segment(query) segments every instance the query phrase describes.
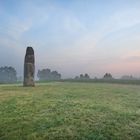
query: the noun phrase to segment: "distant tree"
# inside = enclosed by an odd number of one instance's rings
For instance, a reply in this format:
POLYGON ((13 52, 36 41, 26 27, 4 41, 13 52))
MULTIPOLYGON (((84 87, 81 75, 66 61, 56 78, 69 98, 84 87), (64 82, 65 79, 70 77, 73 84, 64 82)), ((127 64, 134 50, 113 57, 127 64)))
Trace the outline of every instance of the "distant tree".
POLYGON ((96 80, 99 78, 95 77, 93 78, 96 80))
POLYGON ((84 77, 84 75, 82 74, 80 74, 80 79, 83 79, 84 77))
POLYGON ((79 78, 79 76, 77 76, 73 79, 78 80, 79 78))
POLYGON ((43 70, 38 70, 37 77, 38 77, 40 81, 53 80, 60 80, 61 78, 61 74, 56 71, 52 71, 52 73, 50 69, 41 69, 43 70))
POLYGON ((90 76, 86 73, 84 74, 80 74, 80 76, 76 76, 75 79, 76 80, 86 80, 90 79, 90 76))
POLYGON ((89 75, 86 73, 84 76, 85 79, 90 79, 89 75))
POLYGON ((17 73, 15 69, 16 68, 14 68, 10 66, 9 67, 7 66, 3 67, 0 67, 0 83, 13 83, 17 81, 17 73))
POLYGON ((52 71, 51 74, 52 80, 60 80, 61 78, 61 74, 60 74, 56 71, 52 71))
POLYGON ((123 75, 121 78, 121 79, 126 80, 136 80, 138 78, 136 78, 131 75, 123 75))
POLYGON ((43 70, 38 70, 37 76, 39 79, 39 80, 43 81, 52 79, 51 78, 51 70, 49 69, 41 69, 43 70))
POLYGON ((109 73, 105 73, 105 76, 104 74, 103 79, 113 79, 112 75, 109 73))

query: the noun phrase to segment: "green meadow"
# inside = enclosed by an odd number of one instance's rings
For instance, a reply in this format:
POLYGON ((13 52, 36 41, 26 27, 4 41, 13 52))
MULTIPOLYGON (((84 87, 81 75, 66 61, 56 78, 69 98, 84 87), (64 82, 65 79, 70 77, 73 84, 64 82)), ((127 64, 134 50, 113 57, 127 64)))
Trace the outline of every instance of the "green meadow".
POLYGON ((36 87, 22 87, 22 85, 0 85, 0 140, 140 140, 140 85, 115 84, 97 83, 88 83, 54 82, 48 83, 38 84, 37 83, 36 87))

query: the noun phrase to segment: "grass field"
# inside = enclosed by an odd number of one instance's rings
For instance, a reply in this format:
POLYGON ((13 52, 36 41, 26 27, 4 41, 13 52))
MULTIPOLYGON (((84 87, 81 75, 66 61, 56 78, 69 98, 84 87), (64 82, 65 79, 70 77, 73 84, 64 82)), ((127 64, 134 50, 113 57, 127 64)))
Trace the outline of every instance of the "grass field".
POLYGON ((26 88, 19 85, 1 85, 0 88, 0 140, 140 140, 140 86, 133 85, 129 85, 97 83, 80 83, 56 82, 49 83, 39 84, 33 88, 26 88))

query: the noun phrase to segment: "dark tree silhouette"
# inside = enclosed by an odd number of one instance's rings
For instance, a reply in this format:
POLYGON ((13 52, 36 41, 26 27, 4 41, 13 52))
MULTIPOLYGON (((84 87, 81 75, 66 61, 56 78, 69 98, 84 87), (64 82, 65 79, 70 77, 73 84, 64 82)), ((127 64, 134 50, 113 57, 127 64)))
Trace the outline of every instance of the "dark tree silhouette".
POLYGON ((80 74, 80 79, 83 79, 84 77, 84 75, 82 74, 80 74))
POLYGON ((51 70, 49 69, 41 69, 43 70, 38 70, 37 76, 41 82, 42 81, 49 80, 51 77, 51 70))
POLYGON ((38 77, 40 81, 44 81, 49 80, 47 81, 52 80, 60 80, 61 78, 61 74, 56 71, 52 71, 52 73, 50 69, 41 69, 43 70, 38 70, 37 77, 38 77))
POLYGON ((86 73, 84 76, 85 79, 90 79, 89 75, 86 73))
POLYGON ((89 80, 90 78, 90 76, 86 73, 84 74, 80 74, 80 76, 76 76, 75 79, 76 80, 89 80))
POLYGON ((52 80, 60 80, 61 78, 61 74, 60 74, 56 71, 52 71, 51 74, 52 78, 51 76, 52 80))
POLYGON ((17 73, 15 69, 16 68, 14 68, 10 66, 11 67, 6 66, 4 67, 0 67, 0 83, 13 83, 17 81, 17 73))
POLYGON ((103 79, 113 79, 112 75, 109 73, 105 73, 105 76, 104 74, 103 79))

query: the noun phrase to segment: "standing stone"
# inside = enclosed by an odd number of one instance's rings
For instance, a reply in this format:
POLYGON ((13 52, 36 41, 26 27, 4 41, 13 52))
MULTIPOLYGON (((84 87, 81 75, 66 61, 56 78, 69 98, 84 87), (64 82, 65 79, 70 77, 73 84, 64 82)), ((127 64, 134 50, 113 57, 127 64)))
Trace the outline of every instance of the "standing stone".
POLYGON ((35 66, 35 64, 34 51, 32 47, 27 47, 26 52, 24 63, 24 81, 23 85, 26 86, 34 86, 35 85, 34 80, 35 66))

